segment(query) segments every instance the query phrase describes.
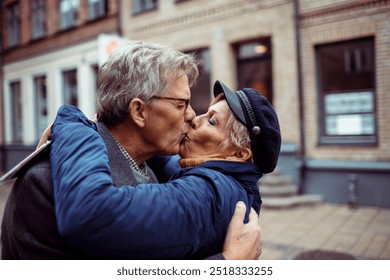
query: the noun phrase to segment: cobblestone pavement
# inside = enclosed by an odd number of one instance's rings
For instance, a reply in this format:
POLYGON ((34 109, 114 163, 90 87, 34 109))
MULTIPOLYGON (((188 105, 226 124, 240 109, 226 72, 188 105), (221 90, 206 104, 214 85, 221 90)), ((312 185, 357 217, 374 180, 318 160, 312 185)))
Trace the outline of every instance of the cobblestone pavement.
MULTIPOLYGON (((276 210, 272 209, 262 209, 260 220, 263 236, 263 252, 260 259, 269 260, 286 260, 293 259, 300 253, 312 250, 321 250, 348 254, 357 259, 381 259, 390 260, 390 209, 386 208, 366 207, 360 207, 351 210, 347 205, 323 203, 310 206, 302 206, 293 208, 276 210)), ((3 211, 8 194, 11 188, 10 184, 0 186, 0 222, 3 216, 3 211)))
POLYGON ((359 207, 356 209, 350 209, 347 205, 337 204, 321 203, 313 206, 302 206, 294 208, 280 210, 262 209, 260 221, 262 227, 263 239, 263 252, 260 259, 269 260, 284 260, 293 259, 300 253, 313 250, 317 250, 341 253, 352 255, 355 259, 379 259, 390 260, 390 209, 386 208, 366 207, 359 207))

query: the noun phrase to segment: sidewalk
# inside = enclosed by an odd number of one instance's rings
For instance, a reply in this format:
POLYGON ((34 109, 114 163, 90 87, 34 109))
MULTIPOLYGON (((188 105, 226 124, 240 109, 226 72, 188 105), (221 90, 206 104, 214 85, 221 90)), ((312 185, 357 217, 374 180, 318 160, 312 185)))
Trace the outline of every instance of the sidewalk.
POLYGON ((347 205, 339 204, 320 203, 312 206, 302 206, 294 208, 280 210, 262 209, 260 221, 262 227, 263 239, 263 252, 260 259, 269 260, 285 260, 294 259, 298 254, 312 250, 331 251, 329 252, 348 254, 357 259, 381 259, 390 260, 390 209, 386 208, 364 207, 359 207, 356 209, 350 209, 347 205))
MULTIPOLYGON (((356 209, 349 209, 347 205, 337 204, 322 203, 312 206, 302 206, 293 208, 278 210, 262 208, 260 220, 263 236, 263 252, 260 259, 269 260, 285 260, 294 259, 298 254, 312 250, 322 250, 348 254, 357 259, 383 259, 390 260, 390 209, 386 208, 364 207, 360 207, 356 209)), ((0 221, 2 220, 5 203, 11 187, 9 184, 0 186, 0 221)))

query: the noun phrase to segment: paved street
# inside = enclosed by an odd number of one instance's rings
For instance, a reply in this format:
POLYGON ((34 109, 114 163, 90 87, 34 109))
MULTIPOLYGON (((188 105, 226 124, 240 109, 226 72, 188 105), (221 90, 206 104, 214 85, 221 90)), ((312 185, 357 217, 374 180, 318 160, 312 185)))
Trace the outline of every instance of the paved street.
POLYGON ((320 250, 350 254, 357 259, 383 259, 390 260, 390 209, 385 208, 365 207, 360 207, 356 209, 349 209, 347 205, 322 203, 314 206, 304 206, 283 210, 275 210, 263 209, 260 220, 262 227, 264 244, 261 259, 277 260, 280 259, 294 259, 297 254, 311 250, 320 250))
MULTIPOLYGON (((262 209, 261 217, 260 221, 262 226, 264 244, 263 249, 263 253, 260 259, 271 260, 284 260, 293 259, 299 254, 311 250, 320 250, 343 253, 347 253, 357 259, 383 259, 390 260, 390 209, 385 208, 365 207, 360 207, 356 209, 349 209, 346 205, 322 203, 314 206, 303 206, 281 210, 262 209)), ((11 187, 9 184, 0 186, 0 216, 2 219, 5 202, 11 187)))

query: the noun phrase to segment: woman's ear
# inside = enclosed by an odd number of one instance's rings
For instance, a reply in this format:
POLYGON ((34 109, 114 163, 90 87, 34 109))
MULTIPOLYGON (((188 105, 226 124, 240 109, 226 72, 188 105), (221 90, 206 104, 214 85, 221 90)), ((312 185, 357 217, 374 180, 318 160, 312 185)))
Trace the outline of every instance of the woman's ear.
POLYGON ((147 114, 146 106, 145 102, 138 98, 135 98, 130 101, 128 108, 129 115, 130 117, 134 122, 134 123, 140 127, 142 127, 145 125, 147 114))
POLYGON ((249 161, 252 157, 252 151, 248 148, 243 148, 241 149, 240 149, 234 153, 234 157, 235 157, 239 160, 245 162, 249 161))

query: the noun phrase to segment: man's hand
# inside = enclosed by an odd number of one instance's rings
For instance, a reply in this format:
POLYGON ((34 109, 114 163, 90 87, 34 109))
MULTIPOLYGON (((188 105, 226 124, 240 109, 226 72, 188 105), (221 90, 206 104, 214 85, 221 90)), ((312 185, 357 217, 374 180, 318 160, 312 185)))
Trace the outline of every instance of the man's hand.
POLYGON ((226 260, 258 260, 262 251, 262 239, 261 228, 259 222, 259 218, 254 209, 252 207, 249 216, 249 220, 247 224, 243 223, 246 211, 246 206, 242 201, 238 202, 233 216, 230 222, 225 240, 222 254, 226 260))

